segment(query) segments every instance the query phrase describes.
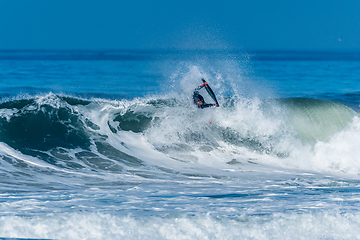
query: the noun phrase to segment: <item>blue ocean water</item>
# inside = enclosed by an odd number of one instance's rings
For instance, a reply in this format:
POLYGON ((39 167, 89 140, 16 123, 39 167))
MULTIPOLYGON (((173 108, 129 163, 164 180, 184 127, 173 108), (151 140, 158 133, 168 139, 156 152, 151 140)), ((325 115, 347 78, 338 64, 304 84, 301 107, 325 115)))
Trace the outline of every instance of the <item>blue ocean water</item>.
MULTIPOLYGON (((70 239, 358 239, 360 220, 360 120, 359 116, 360 76, 360 52, 325 52, 275 51, 251 52, 229 51, 0 51, 0 238, 70 239), (192 102, 193 91, 201 82, 204 77, 213 89, 220 103, 220 108, 198 109, 192 102)), ((200 90, 206 101, 211 102, 205 91, 200 90)))

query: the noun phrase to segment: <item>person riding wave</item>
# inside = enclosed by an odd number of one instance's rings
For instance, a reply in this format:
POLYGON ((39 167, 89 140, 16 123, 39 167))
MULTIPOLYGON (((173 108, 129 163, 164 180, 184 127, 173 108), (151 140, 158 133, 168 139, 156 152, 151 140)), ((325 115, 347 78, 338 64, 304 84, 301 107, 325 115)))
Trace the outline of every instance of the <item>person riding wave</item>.
POLYGON ((205 83, 199 86, 194 90, 193 97, 194 102, 198 107, 199 108, 206 108, 215 106, 218 107, 220 106, 216 104, 207 104, 204 100, 203 96, 199 94, 199 90, 203 88, 204 87, 208 87, 208 83, 203 79, 201 80, 205 83))

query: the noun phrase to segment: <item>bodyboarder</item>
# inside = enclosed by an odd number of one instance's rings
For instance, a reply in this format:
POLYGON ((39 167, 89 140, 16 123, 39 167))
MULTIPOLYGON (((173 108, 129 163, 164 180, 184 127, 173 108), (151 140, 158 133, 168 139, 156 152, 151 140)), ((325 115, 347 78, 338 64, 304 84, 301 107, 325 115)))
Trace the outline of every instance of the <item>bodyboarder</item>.
POLYGON ((203 79, 202 78, 203 84, 199 86, 194 90, 193 97, 194 102, 198 107, 199 108, 205 108, 212 107, 214 106, 219 107, 219 105, 213 92, 206 81, 203 79), (203 88, 204 88, 205 86, 205 88, 209 94, 216 103, 217 104, 207 104, 204 100, 203 96, 199 94, 199 90, 203 88))

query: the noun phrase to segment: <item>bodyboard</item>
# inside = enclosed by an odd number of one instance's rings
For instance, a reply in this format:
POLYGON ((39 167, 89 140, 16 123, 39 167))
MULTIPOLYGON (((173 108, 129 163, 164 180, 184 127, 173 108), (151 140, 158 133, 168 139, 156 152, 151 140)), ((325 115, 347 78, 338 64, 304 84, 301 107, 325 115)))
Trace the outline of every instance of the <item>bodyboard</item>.
MULTIPOLYGON (((205 87, 206 90, 210 96, 215 102, 217 106, 219 106, 218 102, 214 93, 209 85, 207 84, 205 87)), ((206 81, 203 79, 201 80, 205 83, 206 81)))

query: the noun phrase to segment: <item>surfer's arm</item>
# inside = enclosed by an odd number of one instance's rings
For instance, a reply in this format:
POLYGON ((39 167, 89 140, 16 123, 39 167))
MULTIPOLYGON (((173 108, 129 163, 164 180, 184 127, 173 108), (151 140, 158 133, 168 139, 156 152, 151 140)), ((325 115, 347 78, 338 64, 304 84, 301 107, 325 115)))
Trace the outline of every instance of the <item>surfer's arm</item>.
POLYGON ((208 83, 204 80, 206 79, 202 79, 202 80, 204 84, 201 85, 196 88, 195 91, 196 92, 203 88, 203 87, 207 87, 208 85, 208 83))
POLYGON ((219 107, 219 105, 213 104, 201 104, 203 105, 198 105, 199 108, 203 109, 204 108, 215 107, 219 107))
POLYGON ((201 85, 196 88, 195 87, 195 92, 197 92, 201 89, 207 85, 206 81, 205 83, 201 85))

